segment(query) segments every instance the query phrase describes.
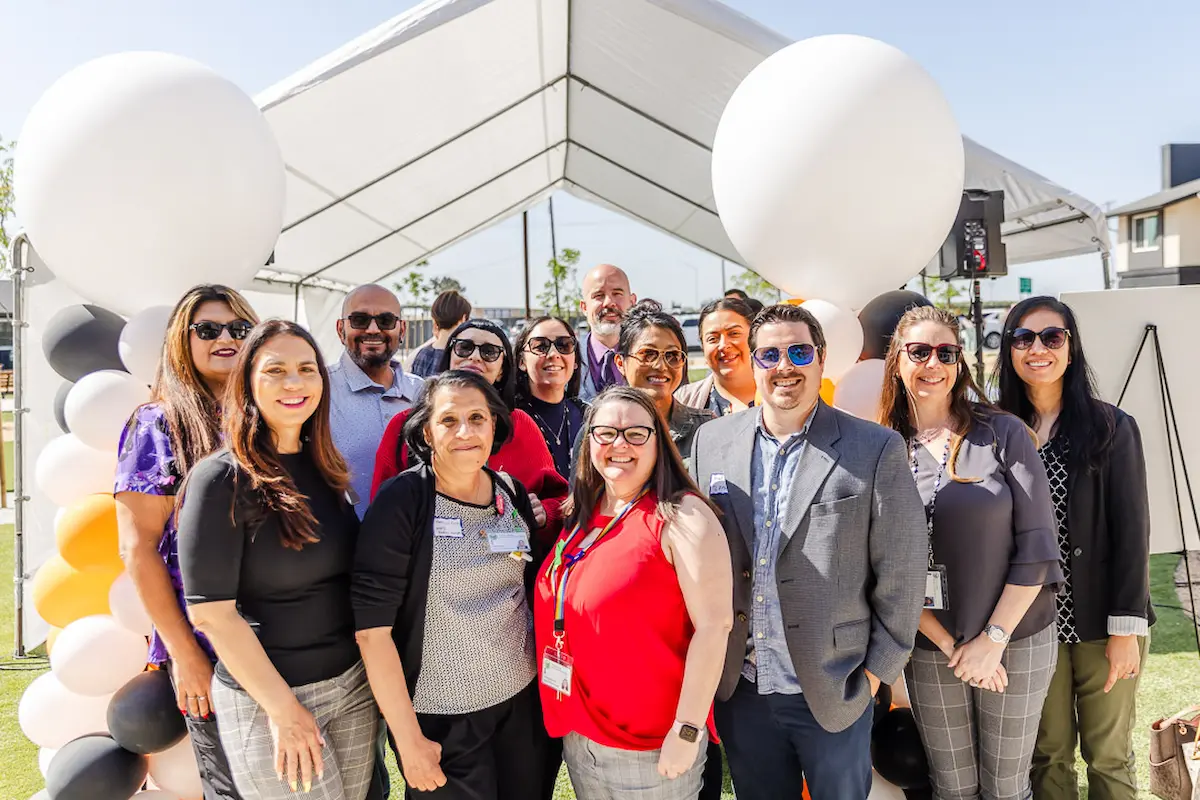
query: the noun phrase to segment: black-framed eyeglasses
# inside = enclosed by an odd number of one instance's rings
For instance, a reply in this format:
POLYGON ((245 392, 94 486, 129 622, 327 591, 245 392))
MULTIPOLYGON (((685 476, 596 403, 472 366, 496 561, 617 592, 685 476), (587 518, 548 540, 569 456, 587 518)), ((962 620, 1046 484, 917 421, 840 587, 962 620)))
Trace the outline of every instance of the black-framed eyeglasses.
POLYGON ((345 318, 354 330, 368 330, 373 320, 381 332, 395 329, 400 319, 395 313, 385 312, 374 315, 363 312, 353 312, 345 318))
POLYGON ((504 353, 504 348, 500 345, 488 343, 478 343, 472 340, 459 338, 452 341, 450 346, 454 355, 462 359, 470 358, 478 348, 481 360, 490 363, 497 361, 504 353))
POLYGON ((645 445, 655 432, 654 428, 647 426, 632 426, 625 428, 618 428, 610 426, 592 426, 589 430, 589 434, 596 443, 603 445, 612 445, 619 437, 624 439, 628 444, 635 447, 645 445))
POLYGON ((918 364, 925 364, 935 352, 940 363, 947 365, 953 365, 960 361, 962 353, 961 346, 954 344, 942 344, 935 346, 926 343, 913 342, 904 345, 904 349, 911 361, 918 364))
POLYGON ((681 350, 675 349, 662 351, 652 348, 644 348, 635 353, 630 353, 629 357, 633 358, 644 364, 654 365, 662 361, 669 369, 676 370, 686 365, 687 355, 681 350))
POLYGON ((1069 331, 1060 327, 1052 326, 1036 332, 1026 328, 1018 328, 1011 332, 1010 340, 1013 347, 1018 350, 1027 350, 1032 347, 1035 339, 1039 339, 1046 348, 1053 350, 1061 349, 1067 342, 1069 338, 1069 331))
POLYGON ((576 350, 576 340, 569 336, 560 336, 552 339, 548 337, 531 337, 526 344, 526 349, 533 354, 540 356, 545 356, 549 354, 552 346, 559 353, 563 355, 573 354, 576 350))
POLYGON ((783 348, 776 346, 767 346, 756 348, 752 353, 753 360, 762 369, 773 369, 781 363, 785 352, 790 362, 797 367, 806 367, 813 363, 817 352, 816 346, 810 343, 794 343, 783 348))
POLYGON ((227 330, 231 338, 235 340, 244 340, 253 327, 251 323, 245 320, 236 320, 226 323, 218 323, 214 321, 203 321, 194 323, 189 326, 189 330, 193 331, 201 341, 212 341, 218 339, 223 331, 227 330))

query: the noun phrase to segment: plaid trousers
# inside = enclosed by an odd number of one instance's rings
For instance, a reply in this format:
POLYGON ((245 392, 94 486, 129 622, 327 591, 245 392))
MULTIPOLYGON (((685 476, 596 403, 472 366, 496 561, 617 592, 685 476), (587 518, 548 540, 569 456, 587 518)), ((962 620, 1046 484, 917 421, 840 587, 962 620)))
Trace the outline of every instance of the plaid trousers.
POLYGON ((696 800, 701 789, 707 749, 707 731, 702 729, 696 762, 688 771, 674 779, 665 778, 658 773, 657 768, 661 750, 641 751, 624 750, 599 744, 575 732, 568 733, 563 739, 564 757, 576 796, 581 800, 696 800))
POLYGON ((1058 658, 1057 630, 1053 624, 1030 637, 1009 643, 1002 658, 1010 682, 1004 694, 972 688, 954 675, 941 651, 915 650, 905 673, 913 712, 927 754, 934 797, 940 800, 965 798, 989 800, 1027 800, 1032 797, 1030 767, 1045 698, 1058 658))
POLYGON ((276 776, 273 743, 266 712, 245 691, 229 687, 214 678, 210 695, 219 719, 221 741, 228 758, 236 787, 243 800, 292 800, 298 796, 311 800, 365 800, 373 774, 379 714, 362 662, 358 663, 336 678, 292 688, 299 702, 313 715, 326 743, 323 749, 323 777, 313 783, 311 792, 297 794, 276 776))

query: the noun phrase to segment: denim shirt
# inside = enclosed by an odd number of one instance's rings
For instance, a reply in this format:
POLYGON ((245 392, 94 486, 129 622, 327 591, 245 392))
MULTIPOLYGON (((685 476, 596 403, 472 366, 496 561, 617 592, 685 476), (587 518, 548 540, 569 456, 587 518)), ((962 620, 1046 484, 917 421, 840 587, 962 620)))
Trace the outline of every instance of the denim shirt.
POLYGON ((792 497, 797 470, 815 413, 810 414, 802 431, 789 437, 782 443, 765 430, 759 410, 751 469, 751 484, 753 488, 754 546, 753 600, 746 660, 741 671, 744 678, 756 683, 759 694, 799 694, 801 689, 786 641, 779 600, 776 567, 786 533, 780 531, 777 521, 786 517, 786 508, 792 497))

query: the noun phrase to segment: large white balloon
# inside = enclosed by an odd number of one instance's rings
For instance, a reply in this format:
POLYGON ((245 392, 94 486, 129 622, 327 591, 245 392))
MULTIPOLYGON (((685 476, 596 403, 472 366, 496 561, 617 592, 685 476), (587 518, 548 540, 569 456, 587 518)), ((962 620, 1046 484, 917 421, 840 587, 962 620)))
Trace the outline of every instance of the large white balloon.
POLYGON ((51 668, 65 688, 75 693, 89 696, 110 695, 144 670, 147 658, 147 644, 144 637, 124 627, 110 615, 96 615, 81 618, 67 625, 58 636, 50 656, 51 668))
POLYGON ((905 800, 907 794, 902 790, 884 779, 876 772, 873 775, 872 787, 867 800, 905 800))
POLYGON ((826 358, 823 371, 824 377, 836 382, 856 363, 863 348, 864 337, 862 327, 855 313, 824 300, 815 299, 803 302, 801 306, 811 312, 820 323, 826 339, 826 358))
POLYGON ((112 615, 121 626, 141 636, 149 636, 152 631, 152 622, 128 573, 123 571, 115 580, 109 591, 109 605, 112 615))
POLYGON ((58 750, 54 748, 40 748, 38 755, 38 764, 41 774, 46 777, 51 761, 58 750))
POLYGON ((111 696, 88 696, 76 694, 65 688, 53 672, 47 672, 36 679, 27 687, 21 698, 18 709, 18 721, 25 736, 40 747, 56 749, 81 736, 93 733, 108 733, 106 713, 111 696))
POLYGON ((868 359, 857 363, 851 367, 836 385, 834 391, 834 403, 835 407, 866 420, 877 421, 881 396, 885 362, 881 359, 868 359))
POLYGON ((66 399, 64 416, 72 433, 85 444, 96 449, 116 452, 121 433, 134 410, 151 399, 150 391, 146 383, 128 373, 114 370, 102 370, 83 376, 70 390, 66 399))
POLYGON ((149 756, 149 775, 160 789, 183 798, 198 798, 202 796, 203 790, 191 740, 189 735, 167 750, 149 756))
POLYGON ((172 306, 160 305, 147 308, 129 318, 119 337, 118 352, 123 364, 132 375, 148 385, 153 383, 164 344, 167 327, 173 310, 172 306))
POLYGON ((73 434, 66 434, 50 441, 38 456, 35 466, 35 479, 38 486, 56 506, 66 507, 88 494, 112 492, 116 465, 116 450, 99 450, 85 444, 73 434))
POLYGON ((771 55, 743 80, 726 106, 717 129, 712 153, 713 193, 726 232, 750 268, 795 297, 825 299, 846 308, 857 308, 881 292, 899 287, 925 267, 946 238, 959 209, 964 180, 963 140, 948 102, 926 70, 898 49, 873 39, 851 35, 829 35, 799 41, 771 55))
POLYGON ((47 90, 26 118, 14 159, 14 193, 17 215, 48 267, 86 299, 129 315, 153 304, 174 303, 187 288, 203 281, 244 287, 266 262, 282 229, 286 177, 280 149, 262 113, 240 88, 208 68, 181 56, 152 52, 126 52, 92 60, 68 72, 47 90))

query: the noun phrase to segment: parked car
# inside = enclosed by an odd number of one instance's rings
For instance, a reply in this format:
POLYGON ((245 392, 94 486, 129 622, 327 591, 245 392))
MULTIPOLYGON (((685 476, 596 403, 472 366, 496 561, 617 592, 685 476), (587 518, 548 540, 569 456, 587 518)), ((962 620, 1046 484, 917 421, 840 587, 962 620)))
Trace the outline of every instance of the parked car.
MULTIPOLYGON (((992 310, 983 312, 983 347, 990 350, 997 350, 1001 346, 1004 323, 1006 312, 999 310, 992 310)), ((969 349, 973 349, 975 329, 973 317, 967 315, 960 315, 959 319, 960 325, 965 335, 965 339, 969 344, 969 349)))
POLYGON ((688 351, 693 352, 702 350, 702 344, 699 331, 699 316, 695 314, 676 315, 684 333, 688 351))

